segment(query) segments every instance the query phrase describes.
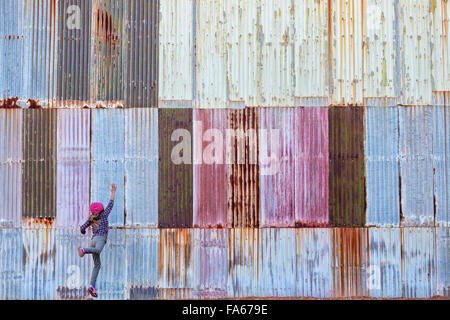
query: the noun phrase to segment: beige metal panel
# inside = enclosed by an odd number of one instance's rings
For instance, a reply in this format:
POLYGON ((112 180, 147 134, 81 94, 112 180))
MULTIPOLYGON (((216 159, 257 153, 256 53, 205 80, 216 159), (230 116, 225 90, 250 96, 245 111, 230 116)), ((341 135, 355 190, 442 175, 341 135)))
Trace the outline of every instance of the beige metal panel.
POLYGON ((363 100, 363 59, 362 54, 363 36, 363 23, 362 19, 363 7, 363 1, 359 0, 339 0, 330 2, 331 5, 329 21, 331 30, 329 32, 330 40, 329 53, 331 56, 330 70, 332 77, 332 82, 331 86, 332 92, 332 104, 337 105, 349 105, 362 104, 363 100))
POLYGON ((328 1, 307 0, 294 2, 295 8, 294 24, 295 32, 294 70, 295 74, 295 87, 294 89, 295 97, 300 105, 305 105, 306 100, 319 97, 328 100, 329 93, 328 68, 328 43, 329 39, 328 34, 328 1))
POLYGON ((363 55, 364 63, 364 89, 364 98, 389 98, 396 97, 395 77, 396 63, 395 31, 396 21, 395 9, 396 10, 395 2, 390 0, 366 0, 364 6, 363 11, 364 35, 363 55))
POLYGON ((159 57, 159 107, 164 106, 171 102, 183 102, 191 106, 193 95, 192 87, 193 75, 192 59, 193 49, 194 17, 193 0, 166 0, 160 1, 159 40, 159 48, 160 52, 159 57))
POLYGON ((401 65, 401 77, 400 81, 401 87, 401 91, 399 99, 399 103, 403 105, 432 105, 431 60, 431 24, 430 1, 426 0, 399 0, 399 45, 401 65))
POLYGON ((450 42, 448 33, 449 31, 449 15, 450 6, 448 0, 437 0, 432 2, 431 6, 432 16, 432 38, 433 36, 432 62, 433 91, 450 91, 450 57, 449 48, 450 42))

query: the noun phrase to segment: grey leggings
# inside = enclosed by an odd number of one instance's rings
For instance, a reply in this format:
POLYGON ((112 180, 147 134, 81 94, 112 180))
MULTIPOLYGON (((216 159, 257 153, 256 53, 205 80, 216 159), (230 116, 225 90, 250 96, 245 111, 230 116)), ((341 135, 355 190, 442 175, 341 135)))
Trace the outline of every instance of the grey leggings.
POLYGON ((93 259, 94 263, 94 267, 92 273, 90 283, 90 285, 95 286, 95 285, 100 268, 101 267, 100 254, 104 247, 106 243, 107 239, 105 236, 96 236, 90 241, 89 248, 84 248, 86 254, 92 254, 93 259))

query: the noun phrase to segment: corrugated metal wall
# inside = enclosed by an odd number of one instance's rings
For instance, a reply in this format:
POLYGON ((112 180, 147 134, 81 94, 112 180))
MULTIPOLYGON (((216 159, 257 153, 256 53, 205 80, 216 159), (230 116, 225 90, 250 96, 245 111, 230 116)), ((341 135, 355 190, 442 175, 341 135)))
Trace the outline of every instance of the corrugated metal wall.
POLYGON ((87 218, 90 201, 108 202, 110 183, 118 185, 115 205, 110 217, 110 235, 102 259, 102 267, 97 285, 101 299, 160 299, 257 297, 374 298, 414 298, 449 297, 449 161, 450 85, 448 0, 401 0, 277 1, 161 0, 1 0, 0 47, 0 299, 85 299, 92 260, 78 257, 75 247, 87 244, 88 236, 81 236, 77 227, 87 218))

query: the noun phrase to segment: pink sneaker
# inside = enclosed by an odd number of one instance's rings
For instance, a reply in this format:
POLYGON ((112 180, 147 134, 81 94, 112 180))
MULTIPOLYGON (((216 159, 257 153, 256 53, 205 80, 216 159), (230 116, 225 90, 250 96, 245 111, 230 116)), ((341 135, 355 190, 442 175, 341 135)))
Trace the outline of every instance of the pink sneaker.
POLYGON ((85 252, 83 248, 82 247, 78 247, 78 253, 80 257, 83 257, 85 254, 85 252))
POLYGON ((90 294, 92 296, 96 298, 98 297, 98 295, 96 291, 95 287, 89 286, 88 291, 90 294))

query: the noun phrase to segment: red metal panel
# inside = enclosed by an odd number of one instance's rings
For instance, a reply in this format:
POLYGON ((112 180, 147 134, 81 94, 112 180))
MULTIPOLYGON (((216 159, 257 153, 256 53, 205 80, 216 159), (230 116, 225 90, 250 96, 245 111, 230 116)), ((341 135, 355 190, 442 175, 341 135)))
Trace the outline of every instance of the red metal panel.
POLYGON ((225 154, 224 150, 225 144, 226 114, 226 110, 222 109, 199 109, 194 111, 194 132, 193 136, 194 142, 194 200, 194 227, 226 227, 227 219, 227 168, 225 162, 225 154), (219 157, 210 160, 211 148, 214 145, 221 150, 214 150, 214 155, 219 157), (214 159, 218 160, 211 163, 214 159), (215 133, 214 137, 210 136, 215 133))
POLYGON ((295 169, 294 155, 295 151, 295 136, 294 132, 296 108, 262 108, 261 113, 259 137, 260 189, 261 187, 261 227, 293 227, 295 224, 295 211, 294 206, 295 188, 295 181, 292 174, 295 169))
POLYGON ((329 162, 328 155, 329 151, 328 128, 328 108, 324 107, 318 108, 296 108, 295 123, 295 221, 296 227, 324 227, 329 225, 329 216, 328 212, 329 206, 329 176, 329 162))

